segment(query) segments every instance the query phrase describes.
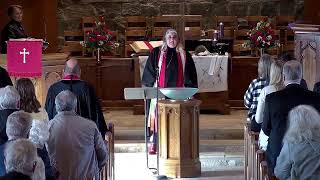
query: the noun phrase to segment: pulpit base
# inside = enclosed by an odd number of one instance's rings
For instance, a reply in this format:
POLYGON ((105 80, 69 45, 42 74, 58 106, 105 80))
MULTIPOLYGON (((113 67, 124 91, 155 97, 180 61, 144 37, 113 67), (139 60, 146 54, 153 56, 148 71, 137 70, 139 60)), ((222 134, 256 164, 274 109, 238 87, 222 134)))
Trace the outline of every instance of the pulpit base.
POLYGON ((183 160, 183 163, 181 160, 171 159, 160 159, 159 163, 160 167, 164 167, 162 168, 160 168, 159 174, 164 174, 169 177, 178 178, 186 178, 197 177, 201 176, 201 164, 199 160, 200 159, 194 160, 183 160))

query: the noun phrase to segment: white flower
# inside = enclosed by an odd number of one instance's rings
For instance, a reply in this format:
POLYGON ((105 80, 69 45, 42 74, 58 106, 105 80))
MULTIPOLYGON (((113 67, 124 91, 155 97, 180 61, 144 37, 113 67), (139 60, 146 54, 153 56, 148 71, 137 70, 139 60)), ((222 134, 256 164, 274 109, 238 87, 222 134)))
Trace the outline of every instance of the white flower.
POLYGON ((257 39, 258 41, 262 40, 262 37, 260 35, 257 39))
POLYGON ((270 25, 270 23, 268 23, 267 22, 266 27, 269 27, 270 25))
POLYGON ((262 22, 258 22, 257 24, 257 28, 260 27, 261 23, 262 22))
POLYGON ((268 40, 271 40, 272 38, 271 34, 270 36, 269 34, 267 37, 268 40))
POLYGON ((103 41, 99 41, 98 44, 100 46, 101 46, 105 43, 103 41))

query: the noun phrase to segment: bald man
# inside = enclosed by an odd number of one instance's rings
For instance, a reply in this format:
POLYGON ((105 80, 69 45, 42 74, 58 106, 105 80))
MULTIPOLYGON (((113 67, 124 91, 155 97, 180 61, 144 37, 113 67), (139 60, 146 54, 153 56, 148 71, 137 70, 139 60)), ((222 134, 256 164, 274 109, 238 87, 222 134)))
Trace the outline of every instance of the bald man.
POLYGON ((69 90, 74 93, 77 97, 77 106, 76 113, 85 118, 93 120, 97 125, 99 130, 103 136, 107 130, 107 127, 103 115, 99 100, 96 95, 94 87, 87 82, 80 79, 81 70, 77 60, 72 57, 67 60, 63 71, 63 78, 61 81, 57 82, 50 86, 46 99, 45 108, 51 121, 57 113, 55 105, 55 99, 57 95, 61 92, 65 90, 69 90))

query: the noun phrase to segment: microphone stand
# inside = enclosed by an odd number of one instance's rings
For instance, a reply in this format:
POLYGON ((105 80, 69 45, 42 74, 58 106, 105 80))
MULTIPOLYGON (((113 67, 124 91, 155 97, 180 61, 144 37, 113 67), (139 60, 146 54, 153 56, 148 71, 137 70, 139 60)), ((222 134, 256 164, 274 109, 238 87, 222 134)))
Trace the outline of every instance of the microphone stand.
POLYGON ((156 82, 157 86, 156 87, 157 91, 156 96, 156 111, 157 127, 156 129, 157 131, 156 141, 157 145, 157 176, 155 176, 155 179, 158 180, 164 180, 168 179, 167 176, 163 175, 159 175, 159 153, 160 155, 159 150, 159 124, 160 126, 159 120, 160 122, 159 117, 158 109, 159 95, 159 77, 160 71, 159 73, 159 68, 160 67, 156 68, 156 82))

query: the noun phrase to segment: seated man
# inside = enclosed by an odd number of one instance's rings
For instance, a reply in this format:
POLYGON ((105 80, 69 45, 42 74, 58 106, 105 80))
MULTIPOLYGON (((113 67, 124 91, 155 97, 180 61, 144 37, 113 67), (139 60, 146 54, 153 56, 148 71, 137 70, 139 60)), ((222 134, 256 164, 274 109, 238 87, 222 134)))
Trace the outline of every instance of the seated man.
POLYGON ((26 139, 20 139, 18 140, 12 141, 7 143, 5 150, 4 157, 5 155, 5 165, 7 174, 5 176, 1 177, 0 176, 0 180, 11 179, 27 180, 31 180, 31 178, 37 165, 37 153, 35 145, 30 141, 26 139))
POLYGON ((284 81, 285 87, 284 89, 270 94, 266 96, 265 105, 264 116, 264 120, 262 124, 262 130, 269 138, 266 153, 267 157, 268 169, 269 174, 272 174, 276 164, 276 160, 281 150, 282 146, 283 138, 287 128, 287 117, 290 110, 295 107, 302 104, 314 106, 319 112, 320 108, 320 96, 313 92, 305 89, 300 85, 301 80, 302 76, 302 69, 301 65, 298 61, 292 60, 294 61, 289 61, 284 64, 283 71, 284 81))
POLYGON ((95 93, 95 89, 88 83, 84 81, 80 80, 80 76, 81 72, 80 67, 77 60, 71 57, 66 63, 63 72, 64 76, 62 80, 54 84, 48 89, 48 93, 46 99, 45 108, 49 116, 49 120, 53 119, 57 112, 55 106, 55 98, 60 92, 64 90, 68 90, 72 92, 76 95, 78 101, 75 111, 81 116, 85 118, 90 119, 95 122, 99 130, 103 136, 107 130, 107 127, 103 115, 99 100, 95 93))
POLYGON ((107 150, 101 135, 95 123, 76 114, 75 110, 77 105, 77 101, 76 97, 72 92, 65 90, 58 94, 55 101, 55 106, 58 113, 49 123, 49 133, 50 135, 47 144, 49 156, 53 167, 57 169, 60 174, 60 178, 65 180, 84 179, 93 179, 91 178, 99 179, 99 170, 106 164, 107 158, 107 150))

